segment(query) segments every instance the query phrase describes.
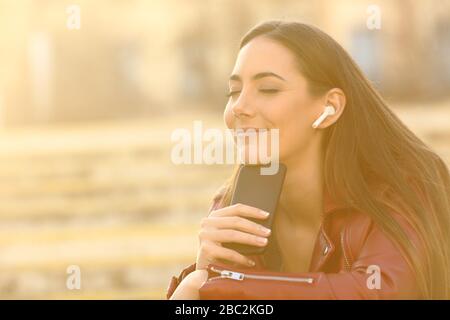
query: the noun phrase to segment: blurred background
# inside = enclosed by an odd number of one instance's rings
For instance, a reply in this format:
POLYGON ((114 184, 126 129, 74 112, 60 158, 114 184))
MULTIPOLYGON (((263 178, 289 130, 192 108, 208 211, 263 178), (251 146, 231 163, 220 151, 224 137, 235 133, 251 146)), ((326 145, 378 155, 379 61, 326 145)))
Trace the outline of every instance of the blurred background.
POLYGON ((174 165, 170 158, 172 131, 178 128, 192 129, 193 120, 202 120, 205 127, 223 128, 222 114, 226 99, 228 77, 233 67, 240 39, 252 26, 266 19, 296 20, 314 24, 338 40, 351 54, 403 121, 450 164, 450 1, 390 0, 367 1, 235 0, 126 0, 67 1, 59 0, 0 0, 0 299, 89 299, 165 299, 165 291, 172 275, 178 275, 182 268, 195 261, 199 221, 207 212, 213 195, 231 172, 230 165, 174 165), (72 265, 80 266, 82 287, 74 291, 67 288, 67 268, 72 265), (371 28, 374 15, 380 18, 380 27, 371 28))

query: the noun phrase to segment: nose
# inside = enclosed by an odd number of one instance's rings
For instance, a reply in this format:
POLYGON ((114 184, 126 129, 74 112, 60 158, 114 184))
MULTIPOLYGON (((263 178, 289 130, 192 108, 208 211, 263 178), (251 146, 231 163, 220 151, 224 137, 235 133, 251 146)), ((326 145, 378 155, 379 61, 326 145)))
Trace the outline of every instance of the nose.
POLYGON ((237 101, 232 105, 231 109, 234 116, 238 118, 246 117, 249 118, 254 117, 256 110, 251 104, 248 97, 244 96, 244 92, 242 91, 237 101))

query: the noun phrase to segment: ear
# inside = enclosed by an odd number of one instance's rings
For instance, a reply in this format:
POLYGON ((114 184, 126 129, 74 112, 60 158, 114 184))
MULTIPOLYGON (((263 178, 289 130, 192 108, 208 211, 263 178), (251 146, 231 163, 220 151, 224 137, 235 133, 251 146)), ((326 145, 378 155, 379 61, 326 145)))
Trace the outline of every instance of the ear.
POLYGON ((330 115, 317 127, 322 128, 326 128, 336 122, 344 111, 346 104, 346 97, 344 92, 339 88, 331 88, 324 96, 324 108, 329 105, 334 107, 335 111, 336 111, 334 115, 330 115))

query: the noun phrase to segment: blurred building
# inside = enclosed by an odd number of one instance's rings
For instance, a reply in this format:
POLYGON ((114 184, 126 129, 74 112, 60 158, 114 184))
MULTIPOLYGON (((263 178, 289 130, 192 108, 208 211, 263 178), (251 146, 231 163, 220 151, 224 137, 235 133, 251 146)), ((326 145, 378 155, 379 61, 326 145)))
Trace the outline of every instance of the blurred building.
POLYGON ((220 110, 224 107, 227 79, 237 52, 240 37, 251 27, 261 21, 274 18, 289 19, 315 24, 334 37, 348 50, 378 88, 390 99, 428 99, 446 96, 450 89, 450 1, 377 0, 381 24, 381 29, 368 29, 367 20, 373 13, 370 9, 371 1, 353 1, 349 0, 285 1, 264 0, 258 1, 221 0, 215 1, 192 0, 114 1, 77 1, 80 11, 80 29, 70 29, 67 25, 70 14, 66 11, 73 2, 52 0, 20 1, 0 0, 0 122, 6 126, 30 124, 146 116, 203 107, 220 110))

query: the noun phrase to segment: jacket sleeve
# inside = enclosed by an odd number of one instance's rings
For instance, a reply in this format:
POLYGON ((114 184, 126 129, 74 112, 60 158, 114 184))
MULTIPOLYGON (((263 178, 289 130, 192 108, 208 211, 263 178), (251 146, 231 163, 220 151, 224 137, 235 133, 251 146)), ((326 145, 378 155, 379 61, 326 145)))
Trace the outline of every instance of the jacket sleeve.
MULTIPOLYGON (((171 296, 178 286, 187 275, 192 272, 196 270, 196 263, 193 263, 183 269, 178 276, 172 276, 171 280, 167 288, 166 293, 166 299, 170 299, 171 296)), ((215 196, 213 199, 209 209, 208 208, 208 213, 209 215, 212 211, 217 209, 220 203, 220 200, 225 190, 223 187, 215 196)))
POLYGON ((166 295, 166 299, 170 299, 170 298, 178 286, 185 277, 190 273, 196 270, 196 263, 193 263, 182 270, 178 276, 172 276, 171 280, 167 289, 166 295))
MULTIPOLYGON (((255 272, 236 269, 230 270, 244 273, 244 280, 238 280, 220 277, 216 274, 205 282, 199 291, 201 299, 222 299, 231 300, 238 299, 273 300, 284 299, 288 300, 307 299, 416 299, 421 297, 416 286, 414 274, 400 252, 383 232, 373 223, 357 224, 356 231, 366 237, 349 269, 338 273, 311 272, 307 273, 296 273, 272 271, 265 271, 255 272), (374 266, 379 268, 380 281, 376 283, 374 273, 374 266), (311 281, 295 281, 295 279, 308 279, 311 281)), ((360 236, 349 232, 348 236, 360 236)))

